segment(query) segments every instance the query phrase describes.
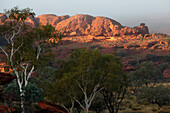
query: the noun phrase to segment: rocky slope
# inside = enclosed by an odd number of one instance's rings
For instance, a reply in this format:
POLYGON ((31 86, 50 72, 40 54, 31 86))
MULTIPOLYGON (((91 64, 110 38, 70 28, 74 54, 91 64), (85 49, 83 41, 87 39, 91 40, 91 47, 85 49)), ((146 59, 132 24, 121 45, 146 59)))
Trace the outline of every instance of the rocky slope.
MULTIPOLYGON (((26 24, 30 25, 33 27, 39 26, 37 25, 40 24, 45 25, 48 23, 54 26, 56 30, 57 30, 63 34, 63 36, 82 36, 86 35, 99 36, 118 36, 129 35, 148 34, 149 32, 148 27, 143 24, 142 24, 139 26, 132 28, 122 26, 120 23, 112 19, 105 17, 95 17, 88 15, 84 15, 80 14, 69 17, 68 15, 61 16, 57 16, 52 14, 44 14, 46 15, 41 15, 35 18, 30 17, 26 19, 26 24)), ((4 19, 5 21, 6 17, 4 14, 0 13, 0 26, 2 23, 4 19)))

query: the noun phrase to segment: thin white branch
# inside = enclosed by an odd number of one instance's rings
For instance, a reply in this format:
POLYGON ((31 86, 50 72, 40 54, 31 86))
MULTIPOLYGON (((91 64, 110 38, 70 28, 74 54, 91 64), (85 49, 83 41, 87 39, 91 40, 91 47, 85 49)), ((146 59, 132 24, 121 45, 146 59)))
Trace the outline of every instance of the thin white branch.
POLYGON ((39 44, 38 47, 37 57, 36 57, 38 61, 39 58, 39 54, 40 56, 41 48, 39 44))
POLYGON ((99 93, 102 89, 103 91, 103 87, 101 88, 100 89, 95 91, 93 94, 94 95, 90 97, 89 100, 89 104, 90 106, 92 102, 97 93, 99 93))
POLYGON ((34 65, 33 65, 29 73, 28 72, 27 80, 27 82, 33 72, 34 70, 34 65))
POLYGON ((25 68, 24 65, 25 64, 20 64, 20 65, 23 69, 23 74, 24 72, 23 77, 25 83, 25 87, 28 83, 27 80, 28 82, 27 77, 27 71, 29 64, 30 63, 26 64, 25 68))
POLYGON ((23 85, 24 81, 23 77, 23 73, 21 71, 21 85, 23 85))
POLYGON ((66 109, 68 113, 71 113, 67 107, 63 104, 61 104, 62 107, 66 109))
POLYGON ((20 24, 18 32, 15 33, 16 35, 20 33, 21 29, 22 26, 24 22, 22 20, 21 26, 20 24))
POLYGON ((27 75, 27 71, 29 64, 30 63, 28 63, 25 68, 24 72, 24 76, 25 86, 28 84, 27 75))
POLYGON ((74 99, 80 106, 83 110, 84 109, 86 108, 76 99, 74 99))
POLYGON ((10 43, 10 42, 6 35, 4 36, 6 40, 8 43, 9 45, 10 43))
POLYGON ((14 38, 16 34, 14 30, 13 29, 13 33, 10 39, 11 42, 9 43, 13 43, 13 38, 14 38))
POLYGON ((15 70, 17 69, 13 68, 15 74, 17 78, 17 84, 18 82, 20 93, 22 90, 22 86, 20 80, 19 73, 15 70))
POLYGON ((73 111, 75 101, 72 99, 71 100, 72 105, 70 109, 70 113, 74 112, 73 111))
POLYGON ((80 89, 84 92, 84 90, 81 86, 77 80, 76 81, 80 89))
POLYGON ((14 51, 13 55, 14 54, 23 46, 23 41, 19 47, 18 45, 18 48, 14 51))
POLYGON ((9 56, 7 52, 1 47, 0 48, 6 56, 7 58, 8 60, 9 58, 9 56))
POLYGON ((86 109, 85 108, 75 97, 73 97, 70 93, 71 92, 65 93, 69 96, 79 104, 82 109, 86 109))
MULTIPOLYGON (((11 64, 13 61, 12 61, 14 49, 14 43, 12 41, 12 45, 11 43, 12 47, 11 48, 10 60, 11 64)), ((13 66, 13 65, 12 64, 12 66, 13 66)))
POLYGON ((83 89, 79 82, 76 80, 77 83, 79 87, 82 91, 85 97, 85 100, 87 100, 87 97, 86 92, 87 88, 86 87, 83 89))

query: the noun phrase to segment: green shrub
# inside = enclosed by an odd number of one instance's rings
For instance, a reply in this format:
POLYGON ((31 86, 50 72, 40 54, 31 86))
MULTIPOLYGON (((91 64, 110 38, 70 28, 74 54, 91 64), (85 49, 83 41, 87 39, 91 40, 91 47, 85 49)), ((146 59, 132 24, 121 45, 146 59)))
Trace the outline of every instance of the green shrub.
POLYGON ((165 62, 170 62, 170 55, 164 55, 163 57, 162 55, 162 60, 165 62))
POLYGON ((127 53, 123 51, 117 53, 114 55, 118 56, 123 57, 127 56, 127 53))
MULTIPOLYGON (((38 87, 34 84, 30 83, 24 88, 26 92, 25 95, 25 101, 29 103, 36 102, 40 102, 42 99, 41 93, 41 89, 40 88, 36 88, 38 87)), ((8 86, 4 88, 3 93, 7 94, 9 97, 16 98, 18 100, 20 99, 20 95, 18 86, 16 82, 17 81, 13 81, 13 82, 7 85, 8 86)))
POLYGON ((145 58, 147 61, 157 61, 158 59, 158 57, 154 54, 147 54, 145 58))
POLYGON ((132 60, 128 62, 130 65, 134 66, 140 62, 137 60, 132 60))
POLYGON ((142 90, 138 93, 137 97, 137 101, 141 103, 146 102, 153 103, 159 105, 160 107, 164 105, 170 105, 170 89, 169 89, 164 86, 160 85, 161 86, 152 87, 154 88, 150 88, 144 87, 140 89, 142 90))
POLYGON ((158 65, 157 69, 158 68, 163 74, 163 72, 168 66, 169 65, 165 63, 163 64, 158 65))
POLYGON ((93 49, 97 49, 95 48, 101 49, 103 48, 99 45, 97 44, 95 45, 91 45, 90 48, 93 49))

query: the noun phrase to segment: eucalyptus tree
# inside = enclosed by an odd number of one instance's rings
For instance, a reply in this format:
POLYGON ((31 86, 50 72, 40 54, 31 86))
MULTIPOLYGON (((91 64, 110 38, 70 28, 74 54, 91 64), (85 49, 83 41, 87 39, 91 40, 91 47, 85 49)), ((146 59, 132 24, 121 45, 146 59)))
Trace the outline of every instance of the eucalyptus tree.
POLYGON ((57 40, 61 39, 57 32, 52 26, 48 24, 45 26, 41 26, 34 28, 28 25, 26 25, 25 20, 26 22, 27 18, 31 16, 34 17, 34 13, 29 7, 21 10, 17 8, 19 7, 15 7, 11 9, 6 11, 7 19, 4 23, 4 24, 0 26, 0 37, 4 38, 6 40, 7 44, 6 46, 2 46, 0 47, 1 51, 5 54, 7 63, 10 67, 12 69, 13 73, 17 78, 17 83, 19 88, 21 104, 21 109, 22 113, 26 112, 25 111, 24 106, 24 98, 26 91, 24 90, 27 86, 29 81, 29 79, 34 71, 35 71, 37 67, 44 63, 44 60, 48 61, 50 57, 47 55, 51 54, 50 47, 54 44, 51 44, 48 40, 53 37, 57 40))
POLYGON ((64 102, 68 102, 72 103, 72 106, 68 106, 71 108, 70 112, 72 112, 72 110, 75 106, 73 104, 78 103, 81 108, 87 113, 89 112, 89 109, 94 99, 99 92, 103 90, 106 86, 110 86, 112 81, 111 79, 115 79, 116 78, 115 74, 118 74, 121 70, 121 64, 120 60, 116 56, 107 54, 106 55, 102 55, 98 50, 94 50, 88 49, 90 50, 82 49, 76 49, 78 50, 74 50, 70 55, 70 58, 65 61, 62 61, 62 65, 57 68, 56 74, 52 81, 52 82, 49 83, 48 87, 44 88, 45 92, 49 94, 47 94, 48 99, 53 100, 55 100, 62 104, 64 104, 62 100, 66 100, 64 102), (58 101, 60 97, 62 101, 58 101))
POLYGON ((138 93, 137 97, 137 101, 140 103, 148 102, 152 104, 156 104, 160 106, 159 107, 163 106, 164 105, 170 105, 170 89, 162 85, 158 85, 160 86, 156 86, 152 88, 142 87, 140 92, 138 93))
POLYGON ((153 62, 149 61, 150 62, 144 62, 140 64, 138 69, 135 71, 129 73, 129 77, 131 82, 131 87, 130 87, 133 92, 136 93, 140 90, 141 86, 149 87, 153 87, 157 84, 155 83, 158 83, 163 80, 164 77, 163 76, 159 68, 156 67, 153 62))

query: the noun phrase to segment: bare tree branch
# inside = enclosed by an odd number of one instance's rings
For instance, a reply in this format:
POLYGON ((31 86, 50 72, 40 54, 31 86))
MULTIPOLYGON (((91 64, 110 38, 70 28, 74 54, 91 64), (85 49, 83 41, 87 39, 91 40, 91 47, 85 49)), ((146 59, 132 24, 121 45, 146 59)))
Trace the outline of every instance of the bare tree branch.
POLYGON ((6 56, 7 58, 8 60, 9 58, 9 56, 7 52, 1 47, 0 48, 6 56))
POLYGON ((29 73, 28 72, 27 80, 28 82, 28 78, 29 79, 31 75, 34 70, 35 66, 34 68, 34 65, 33 65, 29 73))
POLYGON ((14 51, 13 55, 14 54, 23 46, 23 41, 19 47, 18 45, 18 48, 14 51))
POLYGON ((39 44, 38 47, 37 57, 35 58, 39 59, 39 54, 40 56, 41 48, 39 44))
POLYGON ((10 42, 6 35, 4 36, 6 40, 8 43, 9 45, 10 43, 10 42))

